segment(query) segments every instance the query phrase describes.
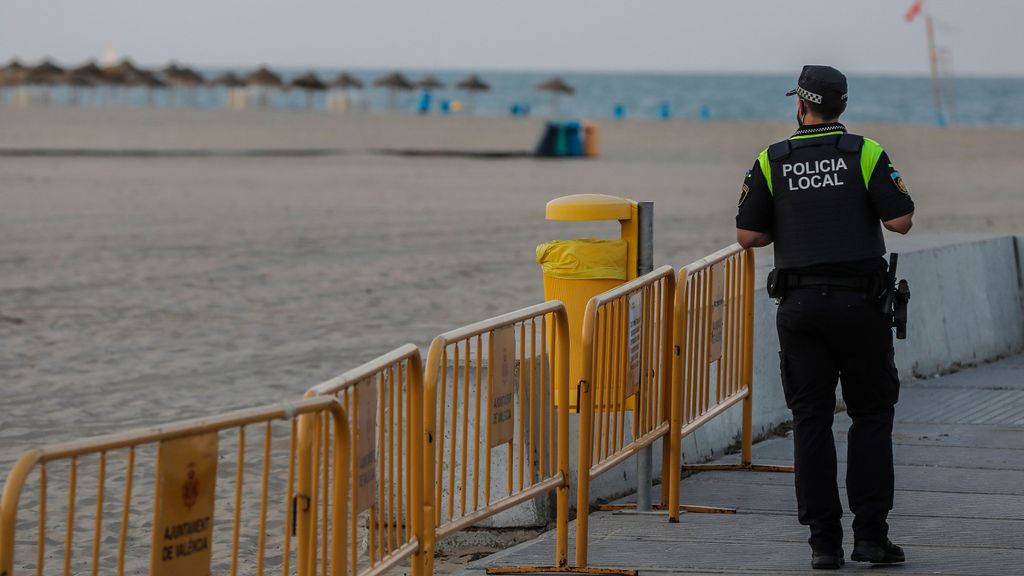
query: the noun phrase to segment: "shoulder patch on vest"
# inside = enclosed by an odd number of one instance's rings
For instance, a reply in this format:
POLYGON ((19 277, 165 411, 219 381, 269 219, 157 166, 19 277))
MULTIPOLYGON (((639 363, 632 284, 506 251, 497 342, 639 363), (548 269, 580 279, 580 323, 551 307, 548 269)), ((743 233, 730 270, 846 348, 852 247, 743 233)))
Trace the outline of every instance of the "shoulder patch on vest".
POLYGON ((864 142, 864 138, 862 136, 846 133, 839 136, 836 145, 838 149, 845 152, 854 153, 860 152, 864 142))
POLYGON ((785 140, 769 146, 768 150, 768 156, 770 160, 774 162, 782 160, 788 157, 791 152, 791 146, 789 140, 785 140))

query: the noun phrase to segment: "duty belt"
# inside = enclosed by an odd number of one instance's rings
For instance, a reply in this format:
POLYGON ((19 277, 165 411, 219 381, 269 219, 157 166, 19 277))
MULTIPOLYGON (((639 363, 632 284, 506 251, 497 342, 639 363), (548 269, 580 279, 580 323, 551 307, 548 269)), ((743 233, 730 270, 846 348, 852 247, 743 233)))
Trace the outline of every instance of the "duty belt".
POLYGON ((808 287, 830 287, 864 291, 870 291, 878 285, 878 281, 875 277, 852 276, 823 276, 790 274, 786 276, 785 284, 787 289, 792 289, 808 287))

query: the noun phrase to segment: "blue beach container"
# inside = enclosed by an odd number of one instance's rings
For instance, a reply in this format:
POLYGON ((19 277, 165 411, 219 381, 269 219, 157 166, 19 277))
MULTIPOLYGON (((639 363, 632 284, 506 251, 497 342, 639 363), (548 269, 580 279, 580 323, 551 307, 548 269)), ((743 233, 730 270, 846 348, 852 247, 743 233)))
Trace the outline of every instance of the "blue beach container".
POLYGON ((583 144, 581 126, 579 121, 573 120, 565 123, 564 128, 566 136, 567 150, 567 155, 571 157, 581 157, 583 154, 583 144))

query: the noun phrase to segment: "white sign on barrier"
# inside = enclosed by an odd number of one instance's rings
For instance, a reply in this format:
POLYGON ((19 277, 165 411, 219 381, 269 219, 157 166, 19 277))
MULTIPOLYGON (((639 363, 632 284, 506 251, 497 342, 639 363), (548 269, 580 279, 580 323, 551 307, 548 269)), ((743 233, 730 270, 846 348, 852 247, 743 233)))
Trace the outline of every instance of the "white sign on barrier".
POLYGON ((377 490, 377 479, 376 475, 377 459, 377 438, 375 433, 377 418, 378 387, 372 378, 359 383, 355 386, 356 402, 356 450, 357 466, 356 489, 356 503, 354 512, 357 514, 370 507, 376 502, 377 490))
POLYGON ((711 325, 709 363, 715 362, 721 358, 723 349, 724 323, 724 300, 725 276, 723 263, 719 262, 710 268, 712 288, 711 295, 711 325))
POLYGON ((217 473, 219 436, 216 431, 161 442, 158 449, 158 474, 156 489, 156 509, 151 557, 151 575, 156 576, 174 576, 180 574, 210 575, 211 571, 213 520, 217 473))
POLYGON ((513 415, 516 350, 515 333, 513 326, 508 326, 491 331, 492 356, 489 360, 488 376, 490 383, 489 404, 489 418, 491 429, 490 448, 512 442, 514 433, 514 419, 513 415))
POLYGON ((624 399, 636 394, 639 387, 641 376, 642 337, 643 317, 643 291, 638 291, 630 296, 628 300, 627 344, 628 350, 628 368, 627 377, 624 387, 624 399))

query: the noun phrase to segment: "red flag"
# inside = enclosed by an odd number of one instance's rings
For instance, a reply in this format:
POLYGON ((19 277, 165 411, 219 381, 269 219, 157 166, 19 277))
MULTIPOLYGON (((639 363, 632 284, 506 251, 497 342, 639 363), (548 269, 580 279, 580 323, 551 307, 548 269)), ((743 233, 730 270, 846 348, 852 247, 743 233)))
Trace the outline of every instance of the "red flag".
POLYGON ((912 22, 915 17, 922 11, 923 4, 923 0, 915 0, 908 10, 905 15, 905 20, 908 22, 912 22))

